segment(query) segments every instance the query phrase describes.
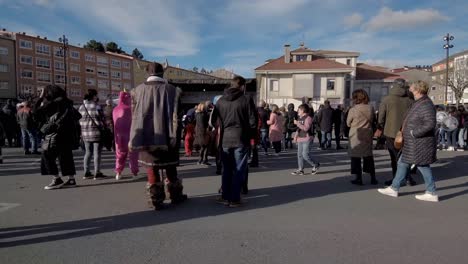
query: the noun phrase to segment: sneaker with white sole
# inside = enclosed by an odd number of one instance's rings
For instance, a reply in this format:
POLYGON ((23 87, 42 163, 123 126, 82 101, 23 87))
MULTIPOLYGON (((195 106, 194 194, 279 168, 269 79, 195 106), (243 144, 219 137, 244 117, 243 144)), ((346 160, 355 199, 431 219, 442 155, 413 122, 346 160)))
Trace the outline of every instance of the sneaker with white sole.
POLYGON ((50 184, 44 187, 45 190, 49 190, 58 189, 62 187, 65 183, 63 181, 59 176, 58 178, 54 178, 50 184))
POLYGON ((386 187, 388 188, 380 188, 379 187, 378 192, 384 195, 385 195, 393 197, 398 197, 398 192, 396 191, 392 188, 390 187, 386 187))
POLYGON ((116 180, 121 180, 122 178, 121 174, 119 173, 117 173, 115 177, 116 180))
POLYGON ((302 170, 297 170, 293 172, 292 171, 291 175, 304 175, 304 171, 302 170))
POLYGON ((71 178, 67 180, 62 186, 62 188, 70 188, 77 187, 76 180, 73 178, 71 178))
POLYGON ((313 175, 317 174, 320 167, 320 163, 317 163, 312 169, 311 174, 313 175))
POLYGON ((425 192, 427 193, 425 193, 421 195, 417 195, 414 197, 418 200, 432 202, 439 202, 439 200, 438 195, 429 193, 425 192))

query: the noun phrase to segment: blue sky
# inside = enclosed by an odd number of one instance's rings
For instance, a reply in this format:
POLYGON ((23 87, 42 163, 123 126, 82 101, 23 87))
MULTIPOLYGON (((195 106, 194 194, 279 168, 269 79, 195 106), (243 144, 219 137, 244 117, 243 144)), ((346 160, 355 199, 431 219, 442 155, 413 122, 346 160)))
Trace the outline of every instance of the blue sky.
POLYGON ((370 64, 394 67, 405 65, 431 64, 444 57, 442 37, 448 32, 455 36, 453 52, 468 49, 468 1, 454 0, 399 1, 383 0, 235 0, 193 0, 189 1, 175 0, 168 1, 157 0, 0 0, 0 27, 12 31, 44 36, 54 40, 65 33, 72 44, 82 44, 91 39, 117 42, 129 53, 136 47, 142 51, 146 59, 162 61, 167 58, 170 64, 190 69, 194 67, 210 69, 226 68, 248 77, 252 77, 254 69, 263 64, 265 60, 282 56, 284 43, 296 48, 302 40, 311 49, 331 49, 361 52, 359 60, 370 64))

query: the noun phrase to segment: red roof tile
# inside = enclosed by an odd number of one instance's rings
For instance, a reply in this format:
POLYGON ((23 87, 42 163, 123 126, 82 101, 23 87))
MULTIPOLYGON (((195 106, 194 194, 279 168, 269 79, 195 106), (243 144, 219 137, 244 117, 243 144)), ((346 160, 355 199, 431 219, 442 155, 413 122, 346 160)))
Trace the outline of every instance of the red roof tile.
POLYGON ((347 65, 330 60, 326 59, 317 59, 310 61, 304 61, 285 63, 283 55, 279 58, 271 61, 255 69, 256 70, 315 70, 338 69, 346 69, 352 70, 353 68, 347 65))
POLYGON ((373 66, 365 64, 358 64, 357 68, 356 69, 356 80, 392 80, 400 78, 404 78, 399 75, 386 71, 385 68, 377 66, 373 66))

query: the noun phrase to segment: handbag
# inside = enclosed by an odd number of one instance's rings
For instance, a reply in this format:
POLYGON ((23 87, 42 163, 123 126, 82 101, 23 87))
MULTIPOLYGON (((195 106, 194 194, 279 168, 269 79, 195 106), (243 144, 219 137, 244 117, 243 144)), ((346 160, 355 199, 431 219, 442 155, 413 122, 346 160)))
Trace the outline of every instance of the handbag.
POLYGON ((87 115, 92 121, 95 126, 99 129, 100 133, 100 137, 101 141, 100 141, 107 150, 111 150, 112 148, 113 137, 112 133, 110 129, 104 126, 99 126, 94 119, 89 113, 84 103, 83 106, 85 110, 87 115))
MULTIPOLYGON (((396 138, 395 136, 394 146, 396 150, 400 150, 402 149, 404 145, 403 132, 406 126, 407 121, 409 114, 405 119, 403 123, 402 128, 397 133, 396 138)), ((412 106, 413 109, 418 103, 425 101, 423 99, 412 106)))

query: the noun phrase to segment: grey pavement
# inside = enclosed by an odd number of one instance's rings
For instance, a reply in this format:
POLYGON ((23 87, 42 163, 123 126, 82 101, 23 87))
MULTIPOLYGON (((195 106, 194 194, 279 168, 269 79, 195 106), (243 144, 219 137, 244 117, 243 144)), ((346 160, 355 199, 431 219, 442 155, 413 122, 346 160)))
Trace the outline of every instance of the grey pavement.
MULTIPOLYGON (((261 156, 261 166, 250 170, 249 194, 245 196, 246 206, 236 209, 230 209, 214 203, 220 183, 220 176, 215 175, 215 169, 196 165, 196 158, 183 159, 179 171, 184 180, 185 190, 190 199, 185 203, 157 213, 149 209, 146 202, 144 172, 135 180, 126 179, 117 182, 112 178, 96 181, 85 181, 77 177, 79 187, 49 191, 42 189, 51 179, 39 174, 39 157, 25 157, 16 149, 4 149, 5 164, 0 165, 0 263, 267 263, 468 263, 468 152, 439 152, 439 161, 433 166, 441 202, 431 203, 414 200, 414 195, 424 190, 421 176, 416 176, 419 186, 401 188, 401 198, 392 198, 378 194, 375 186, 369 185, 370 178, 365 174, 365 187, 351 186, 349 171, 350 161, 345 151, 312 151, 323 165, 318 175, 293 176, 289 173, 296 168, 296 152, 283 152, 280 157, 261 156)), ((381 183, 390 178, 389 156, 386 151, 375 151, 377 177, 381 183)), ((113 153, 106 152, 104 158, 105 174, 113 175, 113 153)), ((82 154, 77 152, 76 160, 78 169, 82 169, 82 154)))

